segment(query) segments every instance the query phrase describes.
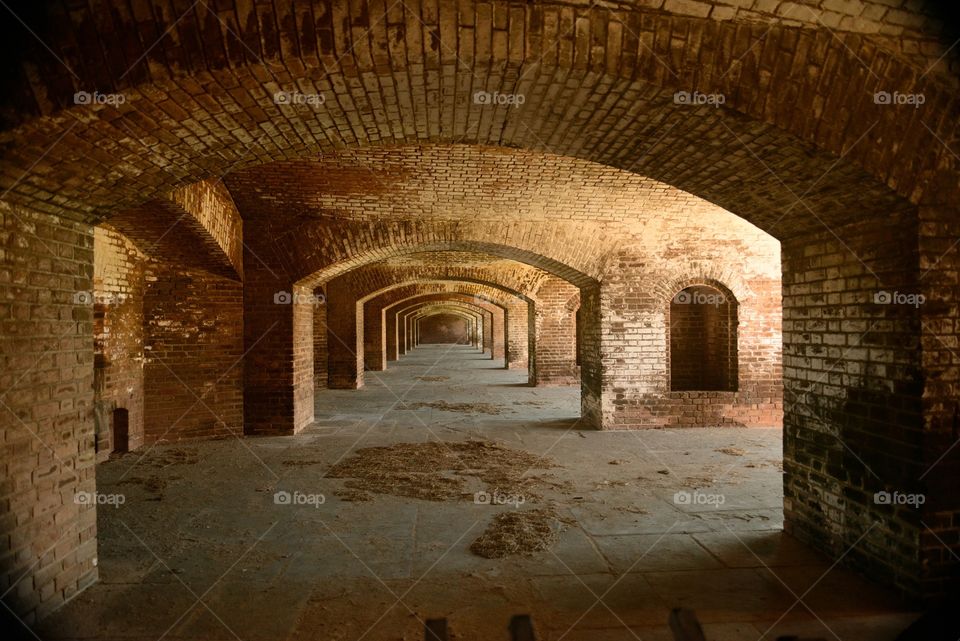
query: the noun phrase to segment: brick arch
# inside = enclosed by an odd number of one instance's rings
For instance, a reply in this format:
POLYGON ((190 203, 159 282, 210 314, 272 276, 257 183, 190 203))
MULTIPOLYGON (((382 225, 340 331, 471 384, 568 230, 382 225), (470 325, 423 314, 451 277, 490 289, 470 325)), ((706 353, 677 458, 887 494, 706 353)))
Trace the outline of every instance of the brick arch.
MULTIPOLYGON (((914 202, 956 202, 960 188, 953 153, 938 141, 958 138, 953 76, 920 73, 923 63, 859 33, 829 33, 806 26, 775 25, 749 33, 741 23, 628 7, 586 9, 567 2, 519 5, 497 0, 476 11, 380 8, 349 19, 349 5, 343 0, 294 10, 291 3, 276 1, 277 23, 268 11, 252 21, 228 9, 223 22, 201 7, 189 21, 162 14, 140 23, 116 11, 114 30, 78 29, 66 40, 44 30, 59 21, 36 25, 41 38, 77 66, 77 82, 34 43, 4 89, 18 106, 5 128, 19 147, 4 158, 0 182, 11 200, 47 211, 94 219, 104 211, 132 206, 179 185, 269 160, 298 159, 345 148, 425 140, 540 148, 635 171, 700 195, 763 226, 796 207, 796 197, 815 182, 829 212, 800 211, 793 222, 814 225, 816 216, 838 223, 847 210, 842 194, 856 190, 862 219, 898 206, 891 193, 914 202), (144 35, 175 33, 143 51, 131 73, 122 74, 83 53, 116 50, 116 28, 144 35), (78 83, 87 90, 121 91, 129 98, 121 107, 71 106, 78 83), (872 96, 880 90, 921 93, 928 97, 924 111, 875 105, 872 96), (296 89, 326 96, 317 110, 275 104, 275 92, 296 89), (519 108, 482 106, 471 99, 477 91, 530 95, 519 108), (677 91, 725 96, 721 108, 676 105, 677 91), (509 37, 491 47, 491 19, 508 28, 509 37), (263 135, 263 119, 272 121, 277 135, 263 135), (699 166, 715 167, 708 177, 690 169, 699 166), (758 142, 775 152, 755 156, 758 142), (59 184, 57 200, 42 197, 59 184), (376 78, 362 87, 352 78, 376 78), (409 81, 415 73, 423 73, 423 83, 409 81), (50 150, 65 133, 66 145, 50 150), (442 64, 450 73, 431 75, 442 64), (79 174, 77 158, 88 160, 79 174), (426 42, 419 24, 430 28, 426 42), (192 98, 205 92, 213 101, 192 98), (89 160, 99 168, 91 177, 89 160)), ((102 24, 91 13, 84 24, 102 24)))
MULTIPOLYGON (((462 308, 448 305, 428 305, 415 313, 412 319, 414 323, 418 323, 433 316, 444 315, 452 315, 464 319, 467 323, 469 329, 474 333, 479 325, 479 317, 469 312, 462 308)), ((422 343, 418 333, 417 343, 418 345, 422 343)))
MULTIPOLYGON (((400 337, 399 331, 401 326, 400 321, 403 321, 404 330, 403 331, 404 353, 415 346, 416 342, 409 332, 413 329, 412 323, 424 309, 428 307, 441 305, 445 307, 459 307, 464 310, 474 313, 488 321, 492 320, 495 315, 491 311, 464 303, 449 300, 442 301, 425 301, 413 302, 402 307, 399 306, 395 313, 396 327, 398 331, 398 341, 400 337)), ((507 329, 501 325, 500 332, 500 344, 502 345, 507 341, 503 334, 507 329)), ((507 317, 507 310, 499 308, 501 321, 504 322, 507 317)), ((491 341, 491 346, 497 341, 491 341)))
POLYGON ((406 286, 397 288, 366 302, 364 310, 365 319, 364 326, 365 335, 364 352, 365 365, 373 369, 386 369, 388 361, 396 360, 400 356, 401 342, 397 317, 403 305, 410 305, 419 300, 432 299, 454 300, 486 312, 490 317, 490 331, 485 334, 485 346, 490 348, 492 359, 505 357, 504 350, 506 340, 504 323, 507 316, 507 306, 495 300, 506 296, 498 290, 488 289, 465 283, 453 283, 457 289, 449 288, 445 291, 427 291, 432 288, 406 286), (496 318, 497 328, 492 327, 496 318))
POLYGON ((315 288, 349 272, 369 266, 389 258, 428 252, 478 252, 512 260, 546 272, 568 281, 579 287, 595 285, 602 274, 602 259, 590 250, 590 238, 579 237, 561 228, 546 229, 531 235, 511 237, 502 224, 486 223, 466 226, 450 221, 438 221, 421 225, 394 226, 385 230, 384 226, 372 226, 370 234, 356 234, 349 239, 350 246, 337 248, 340 258, 300 278, 296 285, 311 288, 315 288), (541 253, 545 247, 551 250, 549 255, 541 253))
MULTIPOLYGON (((328 306, 326 320, 327 330, 331 338, 327 343, 328 372, 327 381, 329 387, 351 389, 363 386, 364 358, 364 307, 366 302, 394 289, 415 284, 423 285, 450 282, 471 283, 484 286, 511 296, 517 301, 516 305, 524 308, 528 320, 526 334, 515 331, 517 353, 527 353, 529 345, 535 342, 535 312, 534 301, 523 292, 512 289, 509 284, 463 276, 431 277, 422 274, 414 279, 399 274, 391 274, 395 281, 380 283, 381 287, 376 290, 358 293, 351 289, 351 284, 341 279, 333 279, 326 288, 328 306)), ((312 360, 302 359, 295 364, 294 379, 299 383, 294 385, 295 415, 299 416, 298 425, 302 427, 312 420, 313 370, 312 360)), ((307 323, 312 327, 313 321, 305 316, 294 318, 294 335, 307 333, 307 323)), ((515 367, 527 367, 527 361, 515 361, 515 367)))
MULTIPOLYGON (((350 290, 358 293, 358 302, 362 303, 379 294, 368 292, 378 292, 399 282, 439 279, 454 281, 500 284, 509 291, 524 294, 534 291, 549 274, 528 264, 510 260, 504 260, 476 265, 460 263, 459 255, 474 255, 458 251, 440 253, 446 259, 442 262, 409 266, 387 266, 381 261, 356 268, 338 277, 350 290)), ((415 256, 432 256, 436 255, 416 253, 415 256)))
POLYGON ((484 286, 485 290, 476 290, 479 294, 488 296, 492 293, 493 302, 503 308, 505 319, 513 317, 513 321, 509 322, 504 339, 503 353, 506 367, 529 370, 533 381, 535 367, 536 323, 536 300, 523 292, 511 289, 508 285, 494 282, 486 282, 469 278, 454 278, 456 279, 424 280, 415 279, 389 285, 364 297, 364 301, 369 301, 393 291, 404 288, 412 283, 419 285, 441 283, 454 284, 458 287, 473 285, 484 286), (521 307, 526 318, 521 320, 521 307))
POLYGON ((695 286, 706 286, 717 290, 730 299, 737 305, 742 301, 747 300, 753 293, 745 281, 735 273, 727 273, 719 274, 720 277, 709 275, 720 271, 715 269, 702 269, 699 275, 679 278, 665 284, 657 290, 662 302, 669 309, 670 304, 676 294, 687 288, 695 286))

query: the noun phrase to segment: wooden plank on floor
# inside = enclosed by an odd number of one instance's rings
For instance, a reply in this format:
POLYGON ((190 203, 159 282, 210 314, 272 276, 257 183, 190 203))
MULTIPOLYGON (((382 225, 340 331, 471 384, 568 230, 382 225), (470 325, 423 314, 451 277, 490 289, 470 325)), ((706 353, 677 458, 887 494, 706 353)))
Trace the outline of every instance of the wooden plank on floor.
POLYGON ((426 621, 425 628, 425 641, 449 641, 446 619, 431 619, 426 621))
POLYGON ((681 608, 676 608, 671 611, 668 619, 670 628, 673 633, 675 641, 706 641, 702 628, 692 610, 681 608))
POLYGON ((516 615, 512 617, 509 628, 511 633, 512 641, 535 641, 535 634, 532 621, 529 615, 516 615))

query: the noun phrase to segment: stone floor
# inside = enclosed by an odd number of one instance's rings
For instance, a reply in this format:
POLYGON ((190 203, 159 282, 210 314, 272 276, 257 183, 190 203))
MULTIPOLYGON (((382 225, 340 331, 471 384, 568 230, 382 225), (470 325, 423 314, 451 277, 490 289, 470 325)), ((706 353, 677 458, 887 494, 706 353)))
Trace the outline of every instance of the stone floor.
POLYGON ((532 614, 541 639, 556 641, 668 640, 667 615, 673 606, 691 607, 703 621, 710 641, 758 641, 788 634, 846 641, 890 641, 915 617, 894 598, 782 534, 781 441, 779 429, 716 429, 601 432, 578 430, 578 389, 524 387, 525 373, 507 370, 466 346, 422 346, 385 372, 369 373, 364 390, 318 392, 317 422, 295 437, 233 439, 165 445, 110 460, 98 468, 98 492, 125 497, 123 504, 99 509, 100 579, 35 630, 41 639, 370 640, 422 640, 425 618, 447 617, 454 639, 491 641, 508 638, 506 627, 512 614, 532 614), (468 500, 438 502, 383 495, 361 502, 342 500, 345 479, 324 478, 330 467, 361 447, 429 441, 456 442, 482 438, 547 457, 558 465, 549 472, 565 484, 523 505, 487 505, 468 500), (486 560, 468 550, 496 513, 554 504, 569 523, 551 549, 529 555, 486 560), (299 504, 274 502, 276 491, 321 498, 299 504), (483 404, 484 412, 469 411, 457 403, 483 404), (445 409, 410 404, 442 402, 445 409))

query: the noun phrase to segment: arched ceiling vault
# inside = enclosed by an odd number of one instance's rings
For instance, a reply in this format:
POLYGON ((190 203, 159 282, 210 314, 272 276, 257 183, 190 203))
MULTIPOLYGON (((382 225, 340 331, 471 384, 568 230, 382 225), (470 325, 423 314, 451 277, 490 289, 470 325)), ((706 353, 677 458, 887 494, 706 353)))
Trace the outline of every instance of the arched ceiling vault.
POLYGON ((367 148, 429 143, 487 145, 542 151, 621 168, 694 193, 767 229, 778 218, 790 223, 773 231, 778 237, 847 219, 886 216, 915 202, 960 202, 957 99, 953 75, 897 41, 939 42, 932 17, 863 2, 856 17, 806 9, 812 16, 789 16, 785 2, 773 9, 786 22, 763 24, 764 13, 717 12, 710 2, 693 0, 689 16, 627 4, 599 7, 572 0, 521 4, 457 2, 368 6, 358 14, 347 1, 258 3, 256 12, 198 2, 184 12, 135 10, 118 0, 94 10, 84 7, 29 17, 47 51, 34 42, 19 53, 4 86, 6 125, 0 133, 0 183, 6 202, 91 221, 165 195, 178 186, 278 161, 310 159, 367 148), (877 91, 925 96, 923 106, 877 104, 877 91), (75 104, 77 92, 123 96, 104 103, 75 104), (678 92, 715 97, 714 103, 695 106, 677 98, 678 92), (309 101, 276 98, 278 94, 312 96, 309 101), (493 95, 524 97, 501 105, 493 95))

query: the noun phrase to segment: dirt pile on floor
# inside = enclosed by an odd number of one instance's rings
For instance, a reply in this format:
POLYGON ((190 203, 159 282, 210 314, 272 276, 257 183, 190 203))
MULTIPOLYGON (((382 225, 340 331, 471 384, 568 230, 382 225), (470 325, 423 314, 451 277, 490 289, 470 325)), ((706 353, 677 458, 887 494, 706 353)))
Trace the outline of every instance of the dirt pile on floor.
POLYGON ((747 453, 746 450, 736 447, 730 446, 721 448, 715 450, 716 452, 726 454, 732 456, 743 456, 747 453))
POLYGON ((471 440, 464 442, 445 442, 401 443, 388 446, 359 449, 355 454, 333 466, 327 474, 328 477, 347 479, 344 486, 349 490, 437 501, 472 499, 474 495, 466 492, 466 477, 475 477, 484 483, 486 492, 522 496, 526 502, 540 497, 538 491, 545 488, 564 489, 565 484, 547 474, 534 474, 535 470, 546 470, 557 466, 552 461, 524 451, 512 449, 490 441, 471 440))
POLYGON ((471 552, 484 558, 502 558, 507 556, 531 554, 546 549, 555 543, 567 524, 552 508, 541 508, 532 510, 504 512, 496 516, 481 536, 470 545, 471 552))

